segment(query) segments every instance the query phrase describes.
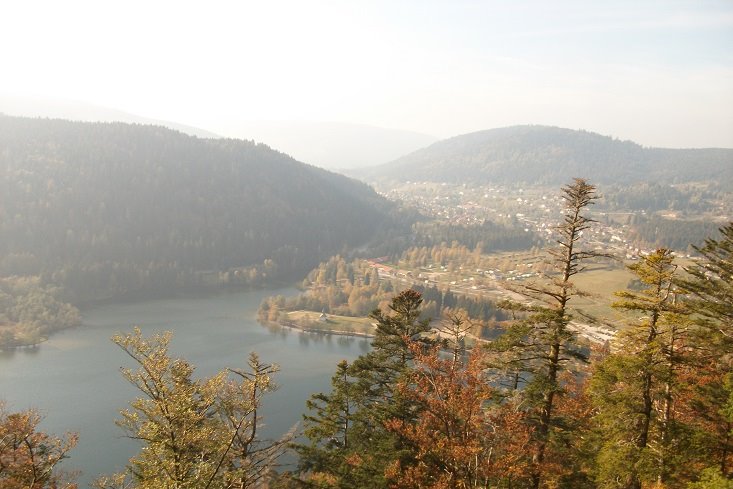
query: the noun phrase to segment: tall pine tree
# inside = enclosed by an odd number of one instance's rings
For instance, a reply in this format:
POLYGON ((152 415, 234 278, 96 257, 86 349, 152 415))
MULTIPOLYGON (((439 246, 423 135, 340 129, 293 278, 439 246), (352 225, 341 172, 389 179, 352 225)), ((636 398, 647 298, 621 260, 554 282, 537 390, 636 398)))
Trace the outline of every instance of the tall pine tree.
POLYGON ((527 419, 533 430, 533 438, 530 444, 529 454, 531 461, 530 486, 536 489, 541 486, 546 475, 552 472, 548 451, 553 446, 555 430, 564 423, 556 412, 558 397, 564 393, 560 380, 561 374, 569 369, 572 360, 584 358, 584 354, 577 341, 576 332, 569 326, 571 316, 568 305, 572 298, 579 293, 572 281, 573 277, 583 270, 583 263, 588 259, 600 255, 592 250, 583 250, 580 244, 584 231, 588 230, 594 221, 587 216, 588 207, 596 200, 595 187, 584 180, 575 178, 572 183, 562 188, 562 196, 565 206, 564 218, 556 229, 558 247, 550 251, 552 271, 543 282, 527 285, 522 292, 536 300, 532 305, 514 304, 513 308, 527 314, 524 319, 513 322, 505 334, 496 341, 492 348, 500 357, 502 368, 510 377, 510 384, 515 390, 523 385, 521 405, 526 406, 527 419))
POLYGON ((696 322, 699 327, 697 347, 698 366, 691 373, 695 379, 695 385, 690 394, 690 400, 685 406, 689 416, 704 434, 699 437, 703 444, 700 456, 706 463, 715 467, 725 476, 733 477, 733 221, 720 229, 721 238, 708 238, 702 247, 693 247, 702 257, 694 266, 686 268, 687 276, 677 281, 688 293, 688 300, 696 322))

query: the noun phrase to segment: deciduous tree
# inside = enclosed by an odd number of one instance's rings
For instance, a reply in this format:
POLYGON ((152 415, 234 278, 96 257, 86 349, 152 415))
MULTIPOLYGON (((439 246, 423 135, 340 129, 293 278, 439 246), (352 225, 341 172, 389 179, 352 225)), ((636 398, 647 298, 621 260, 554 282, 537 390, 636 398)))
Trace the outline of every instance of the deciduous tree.
POLYGON ((57 469, 58 464, 67 457, 70 450, 76 445, 77 435, 69 434, 61 438, 37 430, 42 417, 33 410, 11 413, 6 411, 3 403, 0 403, 0 489, 75 489, 74 476, 57 469))
POLYGON ((97 483, 98 487, 170 488, 175 489, 237 488, 258 487, 284 448, 288 437, 276 442, 266 442, 259 437, 258 427, 261 423, 260 408, 262 396, 274 388, 270 378, 277 368, 261 363, 256 355, 251 355, 248 371, 234 370, 222 371, 210 378, 198 379, 193 378, 194 367, 185 360, 171 358, 168 353, 171 333, 156 334, 146 339, 137 327, 132 334, 117 335, 112 339, 133 361, 136 367, 122 369, 123 376, 142 393, 140 397, 130 402, 130 409, 124 409, 118 424, 129 437, 140 441, 144 445, 139 453, 131 458, 126 473, 100 479, 97 483))
POLYGON ((482 353, 480 349, 474 350, 465 364, 455 358, 442 358, 437 347, 425 351, 422 343, 411 346, 415 356, 415 366, 401 381, 398 388, 401 394, 419 405, 420 409, 416 419, 408 421, 397 419, 387 420, 386 427, 401 436, 414 454, 415 462, 405 468, 396 460, 388 472, 392 488, 454 488, 487 487, 490 479, 496 476, 501 465, 499 451, 494 443, 494 434, 486 408, 492 397, 493 391, 484 378, 482 353))

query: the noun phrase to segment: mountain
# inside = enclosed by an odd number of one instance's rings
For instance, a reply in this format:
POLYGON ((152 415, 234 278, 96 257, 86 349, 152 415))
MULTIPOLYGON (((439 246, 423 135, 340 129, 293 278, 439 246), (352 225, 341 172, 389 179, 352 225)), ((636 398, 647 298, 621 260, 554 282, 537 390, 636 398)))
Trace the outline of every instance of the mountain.
POLYGON ((733 184, 733 149, 672 149, 646 148, 630 141, 622 141, 590 132, 543 126, 515 126, 470 133, 440 141, 383 165, 372 168, 350 171, 350 175, 373 181, 383 180, 402 181, 430 181, 456 183, 536 184, 561 185, 573 177, 585 177, 596 183, 627 183, 647 181, 666 183, 713 180, 723 184, 733 184))
POLYGON ((331 122, 283 122, 259 121, 257 122, 244 122, 235 125, 221 132, 234 136, 263 142, 289 154, 300 161, 330 169, 345 169, 382 164, 437 141, 435 137, 420 133, 402 130, 381 128, 367 125, 331 122))
POLYGON ((194 136, 206 138, 217 138, 221 136, 199 128, 168 121, 148 118, 118 110, 78 101, 44 98, 38 98, 0 95, 0 114, 16 116, 54 118, 78 121, 97 122, 121 122, 163 126, 175 130, 194 136))
POLYGON ((306 271, 325 258, 348 247, 366 244, 379 230, 390 227, 392 205, 361 182, 299 162, 264 145, 234 139, 200 139, 161 127, 111 123, 91 123, 0 116, 0 275, 41 274, 47 282, 64 285, 71 301, 145 291, 153 291, 210 282, 251 284, 306 271))
POLYGON ((357 124, 335 122, 253 121, 224 125, 219 134, 199 128, 169 121, 149 118, 114 109, 79 101, 21 96, 0 95, 0 114, 15 116, 53 118, 90 122, 121 122, 162 126, 201 138, 220 138, 222 134, 239 139, 255 140, 290 155, 297 160, 328 169, 347 169, 382 164, 435 142, 437 138, 422 133, 357 124))

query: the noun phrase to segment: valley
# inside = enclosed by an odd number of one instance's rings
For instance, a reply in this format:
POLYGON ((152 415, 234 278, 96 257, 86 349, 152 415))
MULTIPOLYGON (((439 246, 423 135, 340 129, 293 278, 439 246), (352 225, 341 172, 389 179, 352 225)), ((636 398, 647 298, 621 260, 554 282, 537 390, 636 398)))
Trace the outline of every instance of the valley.
POLYGON ((329 1, 115 2, 33 0, 3 3, 0 43, 4 47, 0 83, 0 489, 733 489, 733 2, 729 0, 582 2, 576 0, 340 2, 329 1))
MULTIPOLYGON (((85 471, 79 481, 90 484, 99 474, 126 470, 120 462, 146 463, 147 426, 133 416, 121 424, 137 443, 115 443, 112 423, 98 429, 131 396, 142 394, 159 409, 171 400, 157 397, 151 384, 177 392, 182 384, 196 400, 215 395, 217 404, 177 437, 226 428, 233 418, 219 410, 236 408, 254 438, 262 411, 233 396, 231 389, 250 389, 273 423, 256 442, 286 464, 282 472, 251 472, 276 484, 298 477, 313 479, 302 464, 319 464, 322 451, 337 457, 392 456, 361 444, 348 456, 320 436, 343 389, 356 396, 348 405, 367 417, 402 385, 388 371, 414 376, 447 368, 451 375, 478 375, 465 383, 495 390, 496 399, 510 399, 541 380, 544 370, 563 373, 571 402, 588 403, 570 384, 592 373, 587 365, 588 355, 623 355, 638 347, 625 342, 658 306, 661 314, 689 314, 649 288, 649 275, 660 274, 660 286, 683 298, 682 283, 705 296, 711 258, 729 237, 733 200, 724 171, 719 179, 648 182, 640 170, 639 180, 599 179, 599 184, 576 178, 559 187, 549 183, 554 177, 488 183, 485 176, 461 180, 406 179, 413 171, 363 182, 303 164, 266 146, 238 140, 200 139, 157 127, 0 117, 3 179, 0 255, 0 383, 16 409, 33 408, 53 412, 45 429, 79 431, 78 461, 67 465, 85 471), (67 393, 109 388, 109 368, 93 369, 101 357, 116 358, 109 337, 143 368, 122 373, 140 391, 111 389, 106 401, 87 408, 81 421, 67 393), (236 367, 253 348, 282 365, 283 394, 271 392, 270 377, 278 370, 269 364, 250 363, 251 374, 236 367), (186 354, 202 367, 197 381, 185 360, 169 358, 159 332, 164 328, 180 338, 186 354), (480 370, 468 371, 471 359, 485 356, 480 370), (242 386, 224 382, 225 374, 244 378, 242 386), (214 359, 234 366, 217 374, 214 359), (43 375, 51 363, 59 363, 58 375, 43 375), (305 403, 309 413, 293 429, 305 403), (330 386, 325 382, 335 363, 337 370, 330 386), (371 388, 388 389, 373 400, 371 388), (169 375, 184 375, 168 386, 169 375), (103 446, 110 457, 96 457, 103 446), (149 374, 161 367, 161 377, 149 374)), ((509 424, 504 410, 513 403, 480 396, 467 400, 509 424)), ((429 165, 433 172, 457 170, 466 156, 455 155, 429 165)), ((349 468, 346 476, 380 480, 389 473, 378 464, 361 475, 349 468)), ((514 160, 530 166, 525 142, 515 140, 514 160)), ((594 135, 563 132, 554 147, 562 146, 564 138, 599 139, 594 135)), ((394 430, 371 426, 382 440, 393 440, 394 430)), ((600 152, 619 143, 633 153, 638 147, 601 139, 600 152)), ((714 159, 700 164, 702 176, 722 163, 714 159)), ((702 334, 687 339, 704 349, 710 345, 702 334)), ((343 432, 364 428, 357 418, 343 432)), ((521 424, 537 423, 530 409, 521 424)), ((670 336, 674 349, 678 334, 672 321, 670 336)), ((231 454, 232 467, 239 467, 240 454, 231 454)), ((71 450, 76 440, 56 445, 71 450)), ((144 413, 139 396, 132 406, 144 413)), ((0 408, 0 426, 9 419, 0 408)), ((716 309, 706 317, 721 321, 716 309)), ((716 363, 708 375, 720 376, 716 363)), ((330 462, 318 470, 332 471, 330 462)), ((523 427, 508 430, 514 437, 523 427)))

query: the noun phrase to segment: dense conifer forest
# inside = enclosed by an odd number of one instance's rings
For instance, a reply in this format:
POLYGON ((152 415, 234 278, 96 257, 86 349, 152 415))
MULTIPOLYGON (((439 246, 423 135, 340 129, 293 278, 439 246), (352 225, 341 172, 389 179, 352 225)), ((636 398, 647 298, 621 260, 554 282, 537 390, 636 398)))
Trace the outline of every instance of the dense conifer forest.
POLYGON ((630 141, 622 141, 590 132, 543 126, 514 126, 465 134, 437 142, 387 164, 351 172, 370 181, 385 180, 403 181, 412 180, 458 183, 538 185, 562 185, 570 175, 595 175, 598 183, 627 185, 640 182, 671 183, 708 181, 721 183, 729 188, 733 182, 733 149, 671 149, 647 148, 630 141))
POLYGON ((159 127, 113 123, 80 123, 57 120, 27 119, 2 116, 0 120, 0 182, 0 275, 40 275, 43 282, 62 286, 65 299, 77 302, 124 295, 163 294, 176 288, 218 284, 255 284, 279 278, 293 278, 345 247, 362 245, 396 226, 392 205, 359 182, 296 161, 264 145, 241 140, 201 139, 159 127))

